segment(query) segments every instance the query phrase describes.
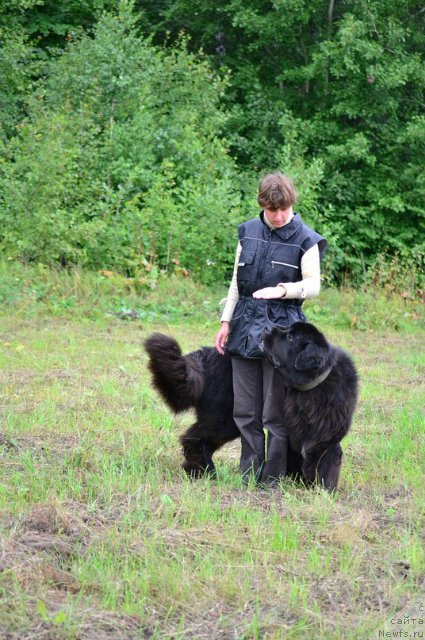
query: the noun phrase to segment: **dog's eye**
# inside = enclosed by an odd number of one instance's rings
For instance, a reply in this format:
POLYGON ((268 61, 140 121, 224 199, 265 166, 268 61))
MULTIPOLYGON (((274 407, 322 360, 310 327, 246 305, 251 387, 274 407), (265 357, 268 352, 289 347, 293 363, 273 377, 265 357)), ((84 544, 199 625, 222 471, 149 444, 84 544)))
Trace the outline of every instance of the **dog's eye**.
POLYGON ((294 335, 290 333, 288 333, 287 336, 288 341, 293 341, 294 339, 294 335))

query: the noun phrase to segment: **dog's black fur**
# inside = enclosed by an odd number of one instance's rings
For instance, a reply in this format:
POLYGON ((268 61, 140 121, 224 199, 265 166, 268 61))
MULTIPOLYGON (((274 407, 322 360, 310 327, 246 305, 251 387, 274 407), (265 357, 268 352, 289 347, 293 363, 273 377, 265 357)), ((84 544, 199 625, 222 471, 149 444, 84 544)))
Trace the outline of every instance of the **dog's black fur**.
MULTIPOLYGON (((288 432, 289 444, 287 466, 287 475, 301 477, 306 483, 317 482, 330 491, 337 488, 342 457, 341 440, 349 430, 357 399, 357 374, 351 359, 345 352, 332 346, 318 329, 309 323, 298 322, 285 330, 275 328, 263 334, 262 347, 265 356, 282 376, 282 421, 288 432), (298 388, 316 380, 329 369, 327 377, 312 389, 304 390, 298 388)), ((232 368, 229 354, 221 355, 212 347, 204 347, 185 356, 174 339, 156 332, 146 340, 145 347, 149 357, 149 367, 153 377, 153 383, 171 409, 176 413, 195 407, 197 420, 180 438, 185 459, 183 465, 186 472, 194 477, 215 472, 212 454, 226 443, 240 436, 232 415, 233 407, 232 368)))

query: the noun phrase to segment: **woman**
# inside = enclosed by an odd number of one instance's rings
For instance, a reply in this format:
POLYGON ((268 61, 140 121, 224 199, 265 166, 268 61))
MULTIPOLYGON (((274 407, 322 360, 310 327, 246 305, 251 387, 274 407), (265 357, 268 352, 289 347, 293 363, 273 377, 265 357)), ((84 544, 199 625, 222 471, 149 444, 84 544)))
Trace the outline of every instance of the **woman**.
POLYGON ((320 290, 320 262, 327 245, 326 240, 303 223, 299 215, 292 210, 296 199, 296 192, 290 179, 278 172, 264 176, 259 187, 258 202, 263 209, 259 217, 245 222, 238 227, 239 242, 237 247, 234 271, 221 321, 221 328, 216 336, 215 345, 221 355, 225 346, 232 357, 234 396, 234 418, 241 435, 241 471, 246 481, 251 473, 258 482, 271 483, 286 475, 287 437, 285 426, 281 422, 281 382, 279 392, 279 375, 263 357, 259 347, 261 335, 265 328, 275 326, 285 328, 297 321, 307 321, 301 309, 304 299, 316 296, 320 290), (264 428, 268 431, 266 456, 264 428))

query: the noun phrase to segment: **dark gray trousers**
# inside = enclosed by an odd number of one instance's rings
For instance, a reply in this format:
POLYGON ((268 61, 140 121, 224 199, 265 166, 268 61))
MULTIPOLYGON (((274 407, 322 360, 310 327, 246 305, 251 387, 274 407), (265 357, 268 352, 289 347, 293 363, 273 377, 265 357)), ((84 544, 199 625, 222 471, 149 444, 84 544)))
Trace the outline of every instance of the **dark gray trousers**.
POLYGON ((287 451, 288 444, 285 426, 282 422, 283 387, 278 372, 264 359, 248 359, 232 357, 234 400, 234 419, 241 434, 241 441, 242 445, 240 466, 242 475, 247 478, 251 473, 256 480, 266 483, 282 477, 286 474, 287 451), (264 429, 267 429, 267 453, 265 449, 266 439, 264 429))

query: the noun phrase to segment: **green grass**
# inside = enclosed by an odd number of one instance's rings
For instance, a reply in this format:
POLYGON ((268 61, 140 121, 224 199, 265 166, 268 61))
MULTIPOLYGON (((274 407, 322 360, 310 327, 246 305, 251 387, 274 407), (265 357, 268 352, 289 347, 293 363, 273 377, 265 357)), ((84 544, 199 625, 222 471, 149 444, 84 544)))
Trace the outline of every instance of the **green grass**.
MULTIPOLYGON (((343 443, 345 454, 339 492, 334 496, 284 481, 279 488, 262 491, 243 487, 238 471, 239 443, 232 443, 217 454, 218 480, 189 481, 182 473, 178 435, 191 423, 192 415, 172 416, 151 388, 141 341, 154 329, 176 335, 185 350, 212 343, 217 321, 215 307, 209 302, 192 318, 177 310, 168 321, 146 317, 132 322, 105 315, 107 303, 102 297, 101 311, 83 314, 84 302, 73 312, 54 313, 42 302, 35 306, 8 306, 0 317, 1 434, 0 439, 0 637, 70 639, 136 638, 177 639, 354 639, 375 638, 396 612, 407 611, 412 603, 425 604, 424 508, 425 488, 423 400, 423 333, 413 317, 407 327, 373 330, 342 321, 338 308, 330 321, 334 292, 324 292, 323 301, 311 306, 312 315, 333 342, 350 350, 361 376, 361 395, 352 430, 343 443)), ((186 292, 186 309, 203 303, 207 291, 186 292)), ((353 294, 341 291, 341 308, 360 308, 353 294)), ((379 324, 398 309, 378 302, 379 324)), ((180 308, 170 297, 169 307, 180 308)))

